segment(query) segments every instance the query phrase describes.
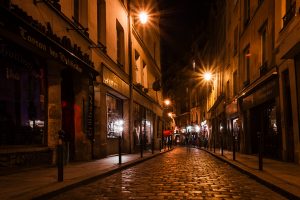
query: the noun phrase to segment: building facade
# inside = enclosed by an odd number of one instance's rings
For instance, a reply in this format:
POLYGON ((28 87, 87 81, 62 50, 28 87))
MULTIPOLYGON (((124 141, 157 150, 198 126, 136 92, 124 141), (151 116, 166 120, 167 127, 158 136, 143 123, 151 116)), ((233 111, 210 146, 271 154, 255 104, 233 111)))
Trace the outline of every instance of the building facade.
MULTIPOLYGON (((253 1, 245 0, 243 1, 232 1, 226 3, 226 58, 224 64, 224 71, 223 90, 225 95, 226 127, 231 136, 231 141, 229 140, 229 145, 234 138, 237 146, 236 149, 243 153, 252 154, 257 154, 259 150, 259 144, 262 140, 264 157, 292 162, 299 163, 299 117, 297 81, 297 63, 299 32, 297 28, 298 21, 297 12, 299 6, 296 1, 274 1, 270 0, 258 1, 253 1)), ((229 146, 223 145, 223 148, 232 148, 229 146)))
POLYGON ((155 1, 148 2, 137 6, 137 2, 116 0, 112 1, 98 0, 85 1, 77 0, 53 1, 33 1, 29 3, 18 0, 0 2, 1 16, 0 26, 1 48, 0 52, 1 66, 1 92, 0 96, 1 128, 1 141, 0 148, 1 166, 8 167, 44 164, 52 164, 56 162, 56 147, 59 142, 59 131, 63 130, 65 153, 65 162, 79 160, 83 161, 108 156, 117 152, 118 137, 122 136, 122 148, 125 153, 130 153, 134 151, 134 145, 159 143, 161 131, 161 100, 160 81, 161 77, 160 66, 160 35, 158 25, 159 15, 149 18, 156 22, 143 28, 147 31, 137 30, 137 13, 140 9, 149 8, 158 15, 159 11, 155 1), (147 138, 147 142, 136 142, 134 138, 135 128, 134 124, 139 124, 141 138, 147 138), (137 69, 135 52, 140 53, 140 73, 135 73, 137 69), (136 109, 138 113, 139 119, 134 121, 136 109), (145 88, 140 90, 138 82, 145 88))
POLYGON ((275 15, 274 40, 275 42, 274 49, 278 75, 280 99, 281 126, 280 128, 282 135, 282 159, 291 162, 300 163, 300 152, 299 119, 299 101, 300 97, 299 88, 299 82, 300 78, 299 73, 299 43, 300 39, 299 35, 299 12, 300 2, 293 0, 282 0, 278 1, 275 1, 275 15))

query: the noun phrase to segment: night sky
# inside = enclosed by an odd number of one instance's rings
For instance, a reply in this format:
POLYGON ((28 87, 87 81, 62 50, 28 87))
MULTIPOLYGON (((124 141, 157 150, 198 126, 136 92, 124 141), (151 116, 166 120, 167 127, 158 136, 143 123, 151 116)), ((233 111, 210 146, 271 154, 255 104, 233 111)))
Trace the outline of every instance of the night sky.
POLYGON ((161 60, 163 77, 162 81, 165 92, 174 86, 174 79, 176 79, 176 73, 184 68, 188 68, 190 64, 191 48, 192 43, 198 38, 204 42, 207 37, 206 27, 208 26, 208 18, 211 5, 215 0, 184 0, 186 1, 178 0, 160 0, 161 14, 161 38, 162 44, 161 48, 162 54, 161 60))

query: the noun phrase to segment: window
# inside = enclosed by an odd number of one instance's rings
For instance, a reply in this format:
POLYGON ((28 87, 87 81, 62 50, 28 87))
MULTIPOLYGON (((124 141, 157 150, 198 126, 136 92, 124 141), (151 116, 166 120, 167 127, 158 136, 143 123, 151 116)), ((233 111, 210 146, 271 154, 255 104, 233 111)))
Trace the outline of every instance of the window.
POLYGON ((283 26, 285 27, 291 19, 295 16, 296 12, 296 1, 294 0, 286 0, 286 13, 284 17, 283 18, 283 26))
POLYGON ((238 26, 236 26, 234 32, 234 42, 233 51, 235 52, 233 52, 235 56, 237 54, 238 46, 238 26))
POLYGON ((125 54, 124 41, 125 41, 124 36, 124 31, 120 23, 117 21, 116 25, 117 37, 117 61, 118 65, 121 65, 119 66, 124 67, 124 58, 125 54))
POLYGON ((143 67, 142 74, 143 86, 146 88, 148 88, 148 79, 147 74, 148 76, 147 71, 147 66, 145 62, 143 60, 143 67))
POLYGON ((22 51, 11 49, 5 49, 3 50, 8 52, 5 52, 16 56, 11 58, 0 58, 0 62, 2 63, 0 70, 0 89, 1 93, 0 98, 0 145, 31 145, 44 144, 46 136, 44 128, 45 114, 45 106, 44 102, 45 98, 45 82, 44 69, 40 66, 36 66, 36 61, 28 59, 31 55, 24 55, 22 51))
POLYGON ((237 82, 238 84, 237 80, 238 82, 237 77, 237 71, 234 71, 233 76, 233 91, 234 95, 237 95, 238 93, 238 87, 237 82))
POLYGON ((141 61, 139 53, 135 50, 135 66, 136 78, 135 82, 136 80, 136 83, 141 83, 141 61))
POLYGON ((87 1, 83 0, 74 0, 73 3, 73 18, 74 22, 79 28, 81 30, 86 34, 88 34, 88 28, 87 30, 88 24, 88 6, 87 1))
POLYGON ((247 26, 250 20, 250 0, 244 0, 244 25, 247 26))
POLYGON ((110 138, 117 138, 117 137, 122 135, 124 122, 123 119, 123 101, 120 99, 109 94, 106 95, 107 115, 107 137, 110 138))
POLYGON ((261 64, 264 65, 266 61, 266 53, 267 49, 266 44, 266 38, 267 36, 266 27, 265 25, 261 31, 261 64))
POLYGON ((244 50, 244 55, 243 53, 244 57, 243 59, 244 61, 244 74, 245 72, 244 76, 245 80, 244 85, 248 85, 250 80, 250 55, 251 57, 250 50, 250 46, 248 45, 244 50))
POLYGON ((98 42, 104 45, 105 45, 106 41, 105 42, 106 38, 106 4, 105 0, 97 0, 97 36, 98 42))
POLYGON ((74 17, 73 15, 75 22, 79 22, 79 1, 81 0, 74 0, 74 17))
POLYGON ((226 84, 226 100, 229 101, 230 97, 230 84, 229 79, 226 84))

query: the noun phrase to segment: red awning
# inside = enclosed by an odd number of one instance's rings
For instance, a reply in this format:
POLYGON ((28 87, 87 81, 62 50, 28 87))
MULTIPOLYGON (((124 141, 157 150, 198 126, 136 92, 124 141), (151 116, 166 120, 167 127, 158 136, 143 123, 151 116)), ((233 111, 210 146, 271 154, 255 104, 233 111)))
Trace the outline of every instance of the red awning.
POLYGON ((171 130, 164 130, 163 132, 164 136, 168 136, 172 135, 173 131, 171 130))

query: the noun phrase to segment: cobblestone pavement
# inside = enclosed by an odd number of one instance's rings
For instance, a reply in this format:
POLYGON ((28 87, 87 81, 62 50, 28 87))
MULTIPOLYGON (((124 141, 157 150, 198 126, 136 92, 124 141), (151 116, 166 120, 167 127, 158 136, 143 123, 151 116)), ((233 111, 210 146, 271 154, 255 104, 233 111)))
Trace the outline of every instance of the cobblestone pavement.
POLYGON ((200 199, 240 199, 244 200, 253 199, 265 199, 272 200, 285 198, 276 193, 233 168, 203 151, 196 149, 189 149, 182 147, 149 160, 130 168, 105 178, 69 191, 53 198, 54 199, 70 199, 74 200, 79 199, 92 199, 96 200, 105 199, 200 199))

